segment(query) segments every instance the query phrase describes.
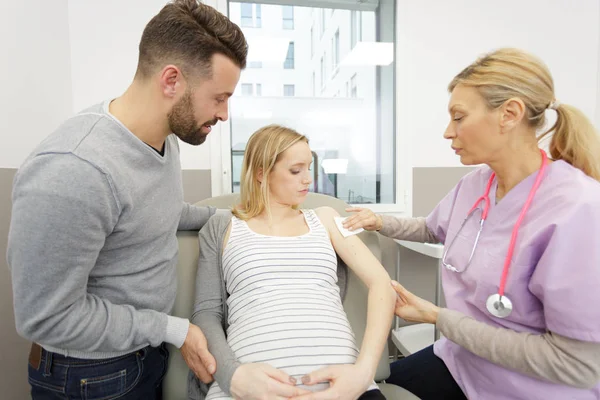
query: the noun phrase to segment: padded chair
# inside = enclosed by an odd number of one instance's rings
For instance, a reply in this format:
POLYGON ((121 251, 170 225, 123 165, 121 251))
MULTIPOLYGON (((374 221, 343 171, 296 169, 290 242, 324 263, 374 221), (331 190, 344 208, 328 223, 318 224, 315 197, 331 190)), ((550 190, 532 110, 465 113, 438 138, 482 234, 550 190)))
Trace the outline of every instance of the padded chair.
MULTIPOLYGON (((198 236, 196 231, 183 231, 177 233, 179 248, 179 258, 177 266, 178 282, 178 291, 173 311, 173 315, 186 318, 191 318, 194 302, 195 282, 198 258, 198 236)), ((343 304, 349 320, 355 334, 358 347, 362 342, 366 325, 367 307, 367 291, 366 287, 353 272, 349 270, 347 293, 343 304)), ((163 392, 165 400, 180 400, 187 399, 187 382, 188 368, 177 348, 169 345, 170 354, 168 370, 163 383, 163 392)), ((309 193, 301 208, 316 208, 322 206, 329 206, 335 209, 342 215, 348 215, 345 211, 347 204, 338 199, 321 194, 309 193)), ((388 400, 414 400, 419 398, 411 393, 395 385, 379 383, 380 389, 388 400)), ((207 199, 195 204, 201 206, 212 206, 224 209, 229 208, 237 203, 238 195, 232 194, 207 199)), ((379 245, 379 240, 376 233, 364 231, 359 236, 376 257, 381 261, 381 251, 379 245)), ((387 342, 379 363, 375 378, 378 383, 384 381, 390 374, 387 342)))

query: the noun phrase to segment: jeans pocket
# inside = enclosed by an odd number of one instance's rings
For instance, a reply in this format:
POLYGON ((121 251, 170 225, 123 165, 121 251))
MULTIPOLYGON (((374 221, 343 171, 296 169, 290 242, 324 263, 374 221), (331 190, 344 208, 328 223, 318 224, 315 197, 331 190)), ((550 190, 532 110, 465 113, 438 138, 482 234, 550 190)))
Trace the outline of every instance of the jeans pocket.
POLYGON ((135 361, 131 358, 118 362, 113 365, 102 365, 96 366, 97 370, 82 376, 79 381, 81 398, 84 400, 108 400, 117 399, 127 394, 138 384, 143 372, 143 364, 139 352, 135 357, 135 361))
POLYGON ((106 400, 115 398, 122 395, 126 391, 127 379, 127 370, 124 369, 114 373, 102 376, 90 378, 85 378, 80 380, 81 390, 81 395, 82 399, 91 400, 106 400))

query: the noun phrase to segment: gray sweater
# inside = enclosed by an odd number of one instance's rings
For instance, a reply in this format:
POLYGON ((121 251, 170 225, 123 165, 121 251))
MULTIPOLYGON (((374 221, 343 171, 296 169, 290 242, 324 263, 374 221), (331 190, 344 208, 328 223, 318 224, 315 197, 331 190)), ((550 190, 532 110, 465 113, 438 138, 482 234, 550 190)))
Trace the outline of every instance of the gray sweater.
MULTIPOLYGON (((224 240, 232 215, 229 211, 219 210, 200 231, 199 236, 200 253, 197 273, 194 312, 192 316, 192 322, 200 327, 207 338, 209 350, 216 360, 217 364, 217 370, 214 376, 219 385, 226 393, 230 393, 231 380, 235 371, 240 364, 228 343, 225 335, 228 325, 228 309, 226 300, 228 296, 223 275, 222 259, 224 240)), ((188 381, 188 398, 193 399, 204 399, 208 390, 207 386, 197 379, 190 370, 188 381)), ((338 256, 338 283, 342 300, 345 296, 347 287, 347 266, 338 256)))
POLYGON ((183 201, 183 196, 178 143, 173 134, 166 139, 163 157, 135 136, 109 113, 107 102, 91 108, 69 119, 37 147, 17 172, 13 188, 13 204, 7 254, 12 276, 16 325, 19 334, 51 351, 78 358, 99 359, 121 355, 149 345, 156 346, 165 341, 180 347, 186 338, 189 320, 169 316, 176 294, 177 229, 199 229, 213 213, 213 209, 190 206, 183 201))

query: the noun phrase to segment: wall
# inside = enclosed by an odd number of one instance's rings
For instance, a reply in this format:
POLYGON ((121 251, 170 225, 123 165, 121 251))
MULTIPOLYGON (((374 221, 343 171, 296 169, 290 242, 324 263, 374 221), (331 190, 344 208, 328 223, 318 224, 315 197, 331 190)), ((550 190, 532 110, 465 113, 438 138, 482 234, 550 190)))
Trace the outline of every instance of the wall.
MULTIPOLYGON (((598 113, 596 122, 600 127, 600 111, 595 111, 600 91, 598 86, 599 20, 599 1, 589 0, 574 2, 566 0, 505 0, 501 4, 471 0, 435 1, 397 1, 397 106, 399 173, 404 177, 403 182, 410 194, 413 167, 435 167, 460 166, 458 159, 449 148, 449 143, 441 137, 448 122, 447 105, 449 97, 446 89, 453 76, 473 61, 481 54, 499 47, 514 46, 533 52, 548 64, 555 79, 556 94, 559 100, 580 107, 593 121, 598 113)), ((409 203, 408 212, 413 207, 409 203)))
MULTIPOLYGON (((127 87, 134 76, 137 64, 138 46, 143 30, 148 21, 166 4, 167 0, 130 0, 126 1, 116 0, 95 1, 89 0, 70 0, 68 6, 71 56, 73 113, 106 99, 119 96, 127 87)), ((196 147, 180 142, 182 168, 194 170, 210 170, 210 142, 215 139, 210 137, 203 146, 196 147)))
POLYGON ((4 147, 0 159, 0 168, 17 168, 36 145, 65 119, 71 112, 71 90, 69 52, 69 35, 67 21, 67 0, 57 0, 52 2, 37 0, 22 2, 3 0, 0 3, 0 47, 2 51, 2 63, 0 63, 0 86, 3 90, 3 94, 0 98, 0 113, 3 126, 0 130, 0 141, 4 147))

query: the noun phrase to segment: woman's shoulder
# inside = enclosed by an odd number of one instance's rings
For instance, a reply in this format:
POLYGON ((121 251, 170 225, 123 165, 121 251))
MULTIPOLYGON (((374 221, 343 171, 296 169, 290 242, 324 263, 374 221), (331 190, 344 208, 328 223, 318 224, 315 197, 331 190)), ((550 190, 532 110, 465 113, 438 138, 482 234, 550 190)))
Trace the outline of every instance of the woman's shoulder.
POLYGON ((233 216, 231 210, 227 209, 217 209, 215 213, 211 216, 207 222, 200 231, 201 234, 208 234, 216 236, 224 235, 230 223, 233 216))
POLYGON ((548 196, 554 201, 571 207, 588 206, 600 207, 600 183, 577 168, 563 161, 554 161, 547 177, 546 187, 548 196))

